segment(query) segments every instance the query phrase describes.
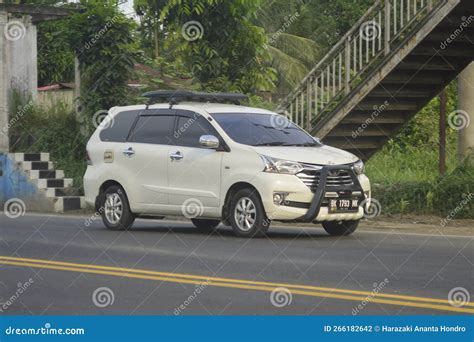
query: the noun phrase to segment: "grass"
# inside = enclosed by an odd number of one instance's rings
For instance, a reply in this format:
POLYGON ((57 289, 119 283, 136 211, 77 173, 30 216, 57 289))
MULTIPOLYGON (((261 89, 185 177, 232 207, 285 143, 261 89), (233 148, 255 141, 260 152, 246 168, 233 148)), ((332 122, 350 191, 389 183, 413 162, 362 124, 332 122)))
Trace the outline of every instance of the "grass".
MULTIPOLYGON (((437 146, 430 145, 413 148, 411 147, 401 149, 397 147, 386 147, 371 158, 366 165, 366 170, 367 174, 373 183, 388 184, 414 182, 423 182, 436 180, 439 176, 438 166, 439 158, 437 146)), ((447 146, 446 161, 448 173, 453 171, 459 164, 456 157, 456 148, 452 142, 447 146)))
POLYGON ((426 146, 405 148, 393 147, 386 147, 376 154, 367 164, 367 174, 372 183, 373 197, 381 203, 383 214, 403 214, 407 213, 420 214, 430 214, 445 217, 454 213, 454 218, 474 218, 474 171, 473 167, 459 162, 456 157, 456 147, 453 142, 447 145, 447 173, 440 177, 438 169, 438 152, 436 147, 426 146))

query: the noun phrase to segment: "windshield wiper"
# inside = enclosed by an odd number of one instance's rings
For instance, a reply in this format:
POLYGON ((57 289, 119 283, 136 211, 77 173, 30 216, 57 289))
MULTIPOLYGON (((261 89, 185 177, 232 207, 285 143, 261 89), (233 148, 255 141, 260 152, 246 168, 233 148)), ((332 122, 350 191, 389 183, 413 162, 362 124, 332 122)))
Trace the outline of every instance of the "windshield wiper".
POLYGON ((267 142, 265 143, 261 143, 253 145, 254 146, 287 146, 287 144, 282 142, 267 142))
POLYGON ((320 146, 316 143, 310 142, 309 143, 295 144, 289 144, 285 146, 292 146, 305 147, 320 146))

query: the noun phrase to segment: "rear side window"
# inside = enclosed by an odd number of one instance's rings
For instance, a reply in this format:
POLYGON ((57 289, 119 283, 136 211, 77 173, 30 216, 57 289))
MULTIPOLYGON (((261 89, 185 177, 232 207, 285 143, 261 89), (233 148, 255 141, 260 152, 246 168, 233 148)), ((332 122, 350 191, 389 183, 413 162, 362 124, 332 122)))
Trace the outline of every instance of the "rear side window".
POLYGON ((218 137, 218 135, 214 128, 203 116, 197 116, 190 117, 179 117, 177 129, 174 133, 175 141, 175 145, 181 146, 196 147, 200 147, 199 138, 203 135, 213 135, 218 137))
POLYGON ((173 116, 156 115, 154 116, 141 116, 138 120, 136 124, 130 137, 129 141, 133 142, 155 144, 171 144, 173 137, 173 132, 175 117, 173 116))
POLYGON ((100 133, 99 137, 102 141, 119 142, 125 142, 135 119, 139 115, 140 111, 125 111, 117 114, 111 122, 107 126, 109 127, 103 129, 100 133))

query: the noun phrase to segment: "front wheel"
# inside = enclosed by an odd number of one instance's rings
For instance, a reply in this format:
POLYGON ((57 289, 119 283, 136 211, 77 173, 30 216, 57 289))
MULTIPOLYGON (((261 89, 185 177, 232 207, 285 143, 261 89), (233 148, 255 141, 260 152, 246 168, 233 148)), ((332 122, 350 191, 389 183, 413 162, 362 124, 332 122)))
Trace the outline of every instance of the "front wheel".
POLYGON ((127 197, 123 189, 118 186, 114 185, 107 188, 102 195, 100 210, 103 222, 106 227, 111 230, 128 230, 132 225, 135 219, 135 217, 130 209, 127 197))
POLYGON ((266 216, 263 205, 258 195, 255 190, 247 189, 242 189, 233 196, 231 200, 229 215, 229 220, 235 234, 240 237, 261 237, 267 232, 270 222, 266 216))
POLYGON ((322 225, 325 230, 329 235, 334 236, 346 236, 351 234, 357 229, 359 222, 359 220, 354 220, 350 221, 332 221, 322 222, 322 225))

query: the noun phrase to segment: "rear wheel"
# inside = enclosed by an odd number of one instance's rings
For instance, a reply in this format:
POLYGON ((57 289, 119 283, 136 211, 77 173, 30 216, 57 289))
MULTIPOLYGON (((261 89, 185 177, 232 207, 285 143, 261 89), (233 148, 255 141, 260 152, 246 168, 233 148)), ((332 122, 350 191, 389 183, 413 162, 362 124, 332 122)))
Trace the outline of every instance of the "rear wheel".
POLYGON ((191 220, 194 225, 199 231, 206 232, 211 232, 219 225, 220 221, 221 220, 205 219, 199 219, 193 218, 195 219, 191 219, 191 220))
POLYGON ((267 232, 270 222, 266 216, 263 205, 256 191, 251 189, 243 189, 239 191, 232 197, 229 212, 230 215, 229 220, 235 234, 240 237, 261 237, 267 232))
POLYGON ((105 190, 102 196, 100 206, 100 211, 104 225, 109 229, 114 230, 128 230, 132 225, 135 219, 135 217, 130 209, 127 197, 124 191, 120 186, 112 185, 105 190))
POLYGON ((353 220, 351 221, 332 221, 322 222, 323 227, 328 234, 334 236, 344 236, 352 234, 357 228, 359 223, 359 220, 353 220))

